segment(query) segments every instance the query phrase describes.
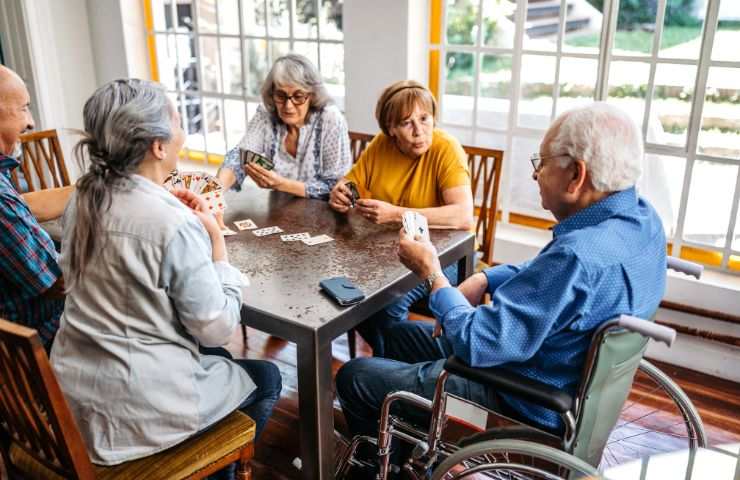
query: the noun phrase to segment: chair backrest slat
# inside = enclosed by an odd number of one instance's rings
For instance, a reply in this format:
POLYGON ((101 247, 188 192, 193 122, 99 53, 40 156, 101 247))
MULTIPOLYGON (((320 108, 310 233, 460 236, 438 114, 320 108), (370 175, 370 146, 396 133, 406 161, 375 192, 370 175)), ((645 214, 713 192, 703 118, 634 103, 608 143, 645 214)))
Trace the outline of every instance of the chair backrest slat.
POLYGON ((351 131, 349 132, 350 144, 350 150, 352 154, 353 159, 353 163, 356 163, 357 161, 369 142, 374 138, 374 135, 351 131))
POLYGON ((95 475, 87 454, 84 443, 61 390, 56 380, 45 352, 35 331, 7 321, 0 319, 0 428, 3 439, 3 456, 6 464, 10 464, 8 450, 11 442, 37 461, 64 478, 93 479, 95 475))
POLYGON ((70 185, 69 177, 64 158, 56 130, 48 130, 21 135, 21 141, 23 154, 21 160, 21 171, 26 182, 25 189, 20 184, 20 180, 17 175, 13 175, 13 183, 19 191, 33 191, 70 185))

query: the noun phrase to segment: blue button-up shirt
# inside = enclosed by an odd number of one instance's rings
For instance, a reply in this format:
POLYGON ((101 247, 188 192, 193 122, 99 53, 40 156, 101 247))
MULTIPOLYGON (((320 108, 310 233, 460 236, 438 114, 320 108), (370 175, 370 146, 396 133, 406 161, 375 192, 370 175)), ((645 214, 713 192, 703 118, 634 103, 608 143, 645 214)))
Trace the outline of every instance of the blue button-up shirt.
MULTIPOLYGON (((654 314, 664 293, 666 272, 666 241, 661 221, 653 208, 631 188, 613 194, 565 219, 553 228, 553 239, 534 259, 519 266, 504 265, 487 269, 488 291, 492 296, 492 303, 474 308, 456 288, 441 288, 431 296, 430 307, 440 321, 456 355, 474 367, 498 366, 575 394, 593 331, 603 322, 624 313, 648 319, 654 314)), ((552 430, 562 428, 562 423, 556 413, 506 394, 503 399, 524 417, 552 430)))
POLYGON ((61 275, 61 271, 57 263, 57 256, 52 239, 41 227, 11 182, 10 171, 20 165, 17 160, 0 154, 0 317, 37 329, 42 341, 48 349, 57 330, 64 303, 62 299, 52 299, 40 296, 52 286, 61 275))

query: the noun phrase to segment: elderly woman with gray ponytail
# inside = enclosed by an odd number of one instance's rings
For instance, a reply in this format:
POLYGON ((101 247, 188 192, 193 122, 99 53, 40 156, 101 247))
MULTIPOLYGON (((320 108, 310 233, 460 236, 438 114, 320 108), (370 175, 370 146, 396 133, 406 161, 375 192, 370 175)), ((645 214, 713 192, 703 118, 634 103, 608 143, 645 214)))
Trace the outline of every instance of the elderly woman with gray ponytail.
POLYGON ((184 136, 177 113, 159 84, 137 80, 115 80, 98 89, 83 107, 85 138, 77 145, 77 158, 87 157, 90 166, 81 178, 65 215, 61 266, 69 288, 60 329, 51 356, 53 367, 69 402, 94 463, 112 465, 152 454, 179 443, 239 408, 255 419, 260 433, 281 391, 279 369, 267 361, 229 359, 227 354, 205 355, 200 347, 219 347, 227 343, 239 320, 242 300, 240 272, 228 263, 224 241, 217 224, 200 198, 186 190, 170 193, 161 186, 168 173, 175 168, 184 136))

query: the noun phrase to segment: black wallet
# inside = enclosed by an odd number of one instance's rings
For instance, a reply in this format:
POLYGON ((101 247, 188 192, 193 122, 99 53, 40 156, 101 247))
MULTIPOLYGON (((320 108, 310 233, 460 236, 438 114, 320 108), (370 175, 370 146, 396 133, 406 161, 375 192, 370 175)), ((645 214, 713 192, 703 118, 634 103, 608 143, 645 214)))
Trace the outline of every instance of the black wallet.
POLYGON ((365 298, 364 293, 358 288, 346 277, 336 277, 320 281, 320 287, 340 305, 345 306, 352 305, 360 302, 365 298))

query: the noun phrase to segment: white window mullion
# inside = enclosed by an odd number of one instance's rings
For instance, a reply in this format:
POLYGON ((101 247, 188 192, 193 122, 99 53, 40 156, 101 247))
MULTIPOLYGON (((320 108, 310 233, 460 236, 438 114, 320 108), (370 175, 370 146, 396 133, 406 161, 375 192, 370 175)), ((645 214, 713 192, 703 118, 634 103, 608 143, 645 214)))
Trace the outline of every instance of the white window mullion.
POLYGON ((442 123, 444 116, 444 111, 446 107, 444 99, 446 86, 446 77, 447 65, 446 61, 447 33, 447 8, 445 1, 441 1, 441 15, 442 21, 441 44, 439 45, 440 59, 440 67, 438 70, 438 83, 439 87, 438 98, 439 111, 438 116, 439 122, 442 123))
POLYGON ((614 39, 618 21, 619 0, 604 0, 603 7, 602 32, 601 31, 597 79, 594 92, 594 99, 597 101, 605 101, 608 97, 608 79, 612 48, 614 44, 614 39))
MULTIPOLYGON (((198 74, 197 77, 199 80, 199 90, 202 91, 201 84, 204 80, 201 58, 200 44, 198 7, 199 3, 197 1, 192 3, 193 13, 194 37, 195 55, 198 74)), ((204 97, 201 93, 198 97, 201 110, 201 128, 203 135, 204 164, 208 163, 208 134, 207 116, 205 106, 204 97)))
POLYGON ((729 262, 729 258, 732 253, 733 240, 737 217, 739 204, 740 204, 740 168, 738 171, 730 216, 730 220, 727 231, 725 245, 723 251, 723 255, 721 267, 722 269, 726 269, 729 262))
POLYGON ((559 21, 556 45, 556 56, 554 81, 552 91, 552 105, 550 115, 551 122, 555 116, 557 111, 557 105, 559 98, 560 70, 562 59, 562 46, 564 41, 567 19, 567 0, 561 0, 559 15, 559 21))
POLYGON ((274 59, 272 57, 272 50, 270 41, 269 20, 270 17, 269 10, 271 8, 271 4, 272 0, 264 0, 264 14, 265 30, 265 34, 266 58, 267 65, 272 65, 274 59))
MULTIPOLYGON (((652 105, 652 101, 654 93, 654 88, 655 76, 657 68, 657 61, 660 48, 664 22, 666 5, 666 0, 659 0, 657 8, 656 20, 651 58, 650 59, 650 69, 645 101, 645 108, 643 114, 642 136, 644 142, 647 142, 647 135, 652 105)), ((647 144, 645 149, 647 153, 647 144)))
POLYGON ((691 113, 687 135, 687 147, 688 153, 686 161, 685 173, 678 216, 676 231, 673 246, 673 255, 680 255, 680 248, 683 241, 683 233, 694 163, 696 159, 698 135, 701 124, 701 117, 704 100, 714 34, 718 22, 719 0, 709 0, 702 35, 702 41, 691 113))
POLYGON ((473 145, 477 145, 477 134, 478 104, 480 93, 480 73, 482 65, 483 56, 480 52, 480 48, 483 44, 483 6, 484 0, 479 0, 478 7, 477 23, 478 27, 475 42, 476 50, 473 54, 474 66, 473 91, 473 104, 471 129, 472 127, 471 137, 473 145))
POLYGON ((518 108, 521 95, 521 73, 523 42, 527 7, 526 2, 517 2, 515 14, 515 28, 514 49, 512 53, 511 81, 510 86, 510 106, 506 139, 506 147, 501 175, 499 198, 501 200, 502 222, 508 223, 510 215, 512 172, 513 168, 510 164, 513 160, 511 152, 513 148, 513 137, 518 121, 518 108))

